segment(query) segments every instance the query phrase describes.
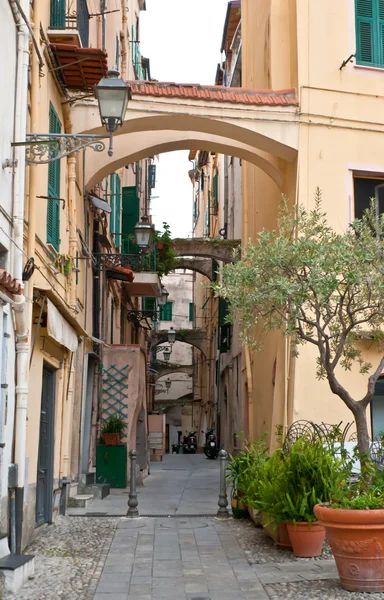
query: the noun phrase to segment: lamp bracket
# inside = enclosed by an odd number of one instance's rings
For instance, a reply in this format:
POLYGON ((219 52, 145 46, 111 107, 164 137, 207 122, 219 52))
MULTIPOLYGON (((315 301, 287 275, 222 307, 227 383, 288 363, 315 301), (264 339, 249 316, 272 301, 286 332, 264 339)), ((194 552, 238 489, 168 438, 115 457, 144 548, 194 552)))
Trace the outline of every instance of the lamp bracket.
POLYGON ((157 353, 171 350, 172 349, 168 346, 156 346, 151 349, 157 353))
POLYGON ((105 144, 102 140, 106 138, 106 136, 79 134, 37 134, 31 133, 26 135, 27 140, 23 142, 17 142, 10 144, 13 146, 26 146, 26 162, 29 164, 45 164, 50 163, 88 147, 97 152, 101 152, 105 150, 105 144))

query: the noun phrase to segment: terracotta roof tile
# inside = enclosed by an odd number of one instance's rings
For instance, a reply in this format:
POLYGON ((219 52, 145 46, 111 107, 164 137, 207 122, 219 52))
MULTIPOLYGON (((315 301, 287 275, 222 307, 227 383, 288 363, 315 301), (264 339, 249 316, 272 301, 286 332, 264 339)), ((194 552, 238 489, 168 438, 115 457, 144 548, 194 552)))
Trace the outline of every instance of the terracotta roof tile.
POLYGON ((16 280, 13 276, 3 269, 0 269, 0 286, 10 293, 17 295, 22 294, 23 290, 22 284, 16 280))
POLYGON ((164 82, 132 81, 128 81, 133 95, 165 97, 190 98, 195 98, 199 100, 227 102, 238 104, 281 106, 297 106, 298 104, 294 89, 276 91, 272 90, 255 90, 243 88, 228 88, 224 86, 204 86, 197 84, 180 84, 164 82))

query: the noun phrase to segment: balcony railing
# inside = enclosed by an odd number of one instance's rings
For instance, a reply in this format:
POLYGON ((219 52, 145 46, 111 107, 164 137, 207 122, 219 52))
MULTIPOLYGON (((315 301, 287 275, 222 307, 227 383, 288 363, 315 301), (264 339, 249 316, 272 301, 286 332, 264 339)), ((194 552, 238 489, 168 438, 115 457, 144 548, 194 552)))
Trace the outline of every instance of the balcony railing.
POLYGON ((157 268, 157 259, 156 252, 152 251, 147 254, 106 253, 94 254, 95 257, 99 264, 100 269, 108 269, 119 267, 125 267, 137 272, 156 272, 157 268))
POLYGON ((86 0, 51 0, 51 7, 50 28, 56 30, 75 30, 79 33, 81 41, 83 47, 88 47, 89 43, 89 13, 86 0))

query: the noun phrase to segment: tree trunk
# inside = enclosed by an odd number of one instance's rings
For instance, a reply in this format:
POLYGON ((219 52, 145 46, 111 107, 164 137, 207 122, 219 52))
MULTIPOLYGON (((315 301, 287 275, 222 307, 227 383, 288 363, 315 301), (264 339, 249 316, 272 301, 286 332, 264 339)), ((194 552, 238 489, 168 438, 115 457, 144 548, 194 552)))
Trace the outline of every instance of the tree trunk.
POLYGON ((361 473, 368 486, 371 483, 372 471, 369 467, 371 462, 370 455, 370 439, 368 431, 366 409, 367 408, 357 403, 352 412, 353 412, 355 418, 358 442, 359 457, 361 465, 361 473))

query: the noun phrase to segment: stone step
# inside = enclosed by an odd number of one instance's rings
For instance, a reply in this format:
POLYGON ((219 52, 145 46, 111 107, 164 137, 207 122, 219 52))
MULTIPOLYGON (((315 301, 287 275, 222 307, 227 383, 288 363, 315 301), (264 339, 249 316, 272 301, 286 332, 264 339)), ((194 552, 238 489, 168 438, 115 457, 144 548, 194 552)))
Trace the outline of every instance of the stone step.
POLYGON ((69 498, 68 506, 75 508, 86 508, 89 506, 93 499, 93 495, 91 494, 79 494, 71 498, 69 498))
POLYGON ((101 483, 99 484, 94 484, 86 486, 79 484, 79 491, 82 495, 87 494, 92 495, 96 499, 103 499, 110 494, 110 485, 106 483, 101 483))
POLYGON ((26 581, 34 576, 35 569, 34 556, 32 555, 25 555, 9 554, 0 559, 0 570, 4 575, 4 586, 6 591, 16 593, 26 581))
POLYGON ((89 486, 94 484, 95 482, 95 472, 87 472, 89 473, 80 474, 79 477, 79 484, 83 485, 84 486, 89 486))

